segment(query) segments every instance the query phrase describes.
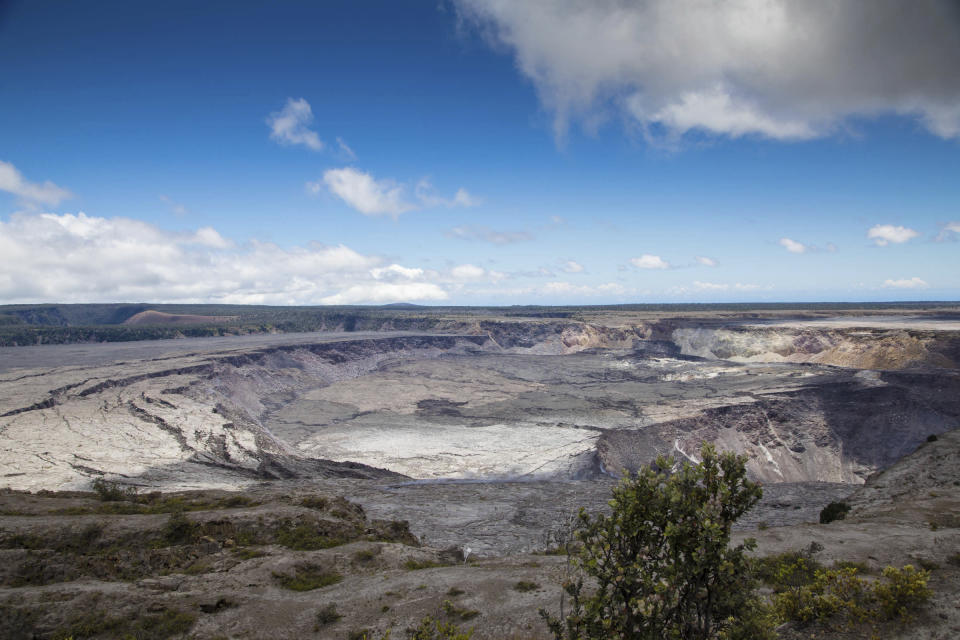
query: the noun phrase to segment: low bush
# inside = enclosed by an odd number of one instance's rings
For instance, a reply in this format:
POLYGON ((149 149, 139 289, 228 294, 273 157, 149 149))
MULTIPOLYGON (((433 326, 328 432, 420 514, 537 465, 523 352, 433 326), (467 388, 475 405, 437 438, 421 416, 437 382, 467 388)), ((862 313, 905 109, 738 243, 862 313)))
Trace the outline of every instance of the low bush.
POLYGON ((533 591, 540 589, 540 585, 535 582, 521 580, 513 585, 513 589, 519 592, 523 593, 533 591))
POLYGON ((311 564, 303 564, 295 567, 295 571, 293 575, 277 573, 273 573, 274 578, 285 588, 296 591, 308 591, 339 583, 344 578, 334 571, 329 571, 320 566, 311 564))
POLYGON ((819 522, 822 524, 827 524, 834 521, 844 519, 850 510, 850 506, 844 502, 830 502, 825 508, 821 510, 819 517, 819 522))
POLYGON ((92 488, 102 502, 114 502, 132 500, 136 497, 136 489, 132 487, 127 487, 117 483, 105 480, 101 478, 97 478, 92 483, 92 488))

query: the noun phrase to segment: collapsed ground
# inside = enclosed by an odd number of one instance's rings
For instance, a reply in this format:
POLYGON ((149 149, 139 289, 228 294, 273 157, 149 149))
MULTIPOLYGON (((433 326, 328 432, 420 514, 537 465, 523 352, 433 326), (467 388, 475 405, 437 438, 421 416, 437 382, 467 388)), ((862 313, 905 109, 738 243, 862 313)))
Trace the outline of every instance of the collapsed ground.
POLYGON ((940 596, 921 627, 930 638, 957 625, 945 603, 957 593, 951 555, 957 552, 956 492, 956 438, 949 431, 960 424, 957 328, 951 320, 884 316, 831 322, 756 318, 639 321, 630 315, 608 314, 585 321, 527 320, 461 322, 458 333, 289 334, 153 343, 35 347, 28 358, 15 350, 0 365, 0 457, 5 485, 17 489, 88 489, 90 480, 101 477, 165 495, 118 503, 98 501, 93 495, 8 493, 3 497, 4 616, 45 637, 115 636, 154 628, 206 637, 276 637, 276 628, 291 636, 343 637, 362 628, 403 630, 431 612, 477 627, 478 638, 545 637, 535 608, 556 605, 565 558, 530 554, 550 548, 559 521, 580 506, 604 508, 613 474, 645 464, 661 453, 694 458, 703 439, 747 455, 752 475, 768 484, 763 504, 740 525, 768 554, 822 544, 824 561, 861 561, 873 568, 922 560, 932 567, 940 596), (814 523, 821 507, 855 492, 852 519, 825 526, 814 523), (103 609, 104 597, 120 608, 86 621, 73 615, 103 609), (318 624, 318 611, 332 603, 342 618, 318 624), (858 486, 882 468, 893 481, 858 486), (180 500, 188 521, 171 521, 180 500), (165 493, 179 488, 201 491, 172 498, 165 493), (302 578, 317 589, 290 590, 302 578), (116 620, 136 610, 129 629, 116 620))

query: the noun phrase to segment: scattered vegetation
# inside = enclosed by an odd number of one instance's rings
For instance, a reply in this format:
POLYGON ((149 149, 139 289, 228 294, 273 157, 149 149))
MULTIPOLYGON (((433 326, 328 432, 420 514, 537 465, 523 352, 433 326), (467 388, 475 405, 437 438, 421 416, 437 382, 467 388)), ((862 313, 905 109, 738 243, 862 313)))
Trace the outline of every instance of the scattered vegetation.
POLYGON ((196 620, 196 615, 174 609, 168 609, 156 614, 150 614, 137 617, 112 616, 99 609, 84 614, 62 627, 55 630, 51 635, 52 640, 77 640, 104 636, 120 638, 132 638, 136 640, 163 640, 185 634, 192 628, 196 620))
POLYGON ((285 547, 296 550, 312 550, 325 549, 345 544, 350 541, 342 537, 325 535, 319 532, 316 525, 304 522, 296 525, 285 526, 278 531, 276 537, 277 543, 285 547))
POLYGON ((535 582, 522 580, 513 585, 513 589, 519 592, 526 592, 535 591, 540 589, 540 585, 535 582))
POLYGON ((450 566, 448 564, 431 560, 423 560, 409 559, 402 564, 403 568, 409 571, 421 570, 446 566, 450 566))
POLYGON ((819 515, 819 522, 822 524, 827 524, 834 521, 844 519, 850 510, 850 506, 844 502, 831 502, 823 509, 821 511, 819 515))
POLYGON ((124 501, 132 499, 136 497, 136 489, 132 487, 126 487, 117 483, 107 481, 101 478, 97 478, 92 483, 92 489, 98 496, 101 501, 108 502, 124 501))
POLYGON ((296 566, 293 575, 274 572, 272 576, 285 588, 296 591, 308 591, 339 583, 343 578, 340 574, 315 564, 301 564, 296 566))
POLYGON ((445 621, 426 615, 415 629, 409 630, 408 638, 411 640, 470 640, 474 632, 473 626, 467 630, 460 629, 455 623, 445 621))
POLYGON ((321 627, 327 625, 332 624, 338 621, 343 617, 337 610, 336 604, 330 603, 318 610, 315 616, 315 631, 321 627))
POLYGON ((451 618, 457 618, 463 620, 469 620, 479 615, 479 611, 458 607, 450 600, 443 600, 441 607, 442 612, 447 616, 451 618))

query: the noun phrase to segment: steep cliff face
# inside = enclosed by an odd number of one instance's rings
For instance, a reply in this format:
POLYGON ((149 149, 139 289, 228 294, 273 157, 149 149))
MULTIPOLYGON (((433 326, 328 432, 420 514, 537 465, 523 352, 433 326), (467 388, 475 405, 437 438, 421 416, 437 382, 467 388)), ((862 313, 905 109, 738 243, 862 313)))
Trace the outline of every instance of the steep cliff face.
POLYGON ((671 339, 684 355, 741 362, 776 362, 815 363, 862 369, 904 369, 918 367, 958 368, 960 361, 960 340, 955 332, 863 329, 805 329, 786 327, 679 327, 672 331, 671 339))
POLYGON ((888 372, 832 381, 796 391, 757 394, 749 401, 705 410, 693 417, 662 422, 640 430, 618 430, 605 432, 598 443, 598 451, 605 468, 634 470, 651 461, 651 450, 671 454, 678 459, 693 458, 703 442, 714 442, 719 448, 748 455, 750 475, 766 482, 814 481, 860 483, 878 469, 883 469, 916 449, 930 435, 948 431, 960 425, 960 376, 925 373, 911 374, 888 372))

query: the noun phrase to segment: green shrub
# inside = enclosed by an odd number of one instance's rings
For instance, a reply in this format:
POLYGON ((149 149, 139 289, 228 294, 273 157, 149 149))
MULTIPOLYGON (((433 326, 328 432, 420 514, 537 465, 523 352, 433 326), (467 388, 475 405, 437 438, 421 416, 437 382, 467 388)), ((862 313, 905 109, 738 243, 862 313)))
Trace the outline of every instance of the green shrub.
POLYGON ((530 581, 525 581, 521 580, 514 584, 513 589, 520 592, 528 592, 538 590, 540 587, 540 585, 534 582, 530 581))
POLYGON ((785 590, 775 596, 774 605, 780 620, 807 623, 815 621, 832 627, 843 626, 855 626, 870 620, 909 620, 914 612, 929 600, 931 592, 928 586, 929 572, 908 565, 900 569, 889 567, 884 569, 881 579, 871 583, 859 577, 857 569, 852 567, 828 570, 817 570, 813 582, 799 587, 785 590))
POLYGON ((907 565, 900 569, 893 567, 886 567, 882 574, 883 580, 875 584, 874 593, 878 602, 880 613, 887 619, 899 618, 906 620, 910 618, 913 612, 928 601, 932 594, 928 586, 929 571, 917 569, 911 565, 907 565))
POLYGON ((827 524, 834 521, 844 519, 850 510, 850 506, 843 502, 830 502, 825 508, 821 510, 819 517, 819 522, 822 524, 827 524))
POLYGON ((136 489, 132 487, 126 487, 120 484, 102 479, 97 477, 92 483, 92 488, 102 502, 113 502, 131 500, 136 498, 136 489))
MULTIPOLYGON (((756 546, 752 539, 735 546, 730 544, 732 525, 761 498, 761 487, 746 477, 746 457, 718 453, 712 445, 703 445, 700 464, 685 463, 676 471, 673 458, 658 458, 653 468, 643 468, 634 476, 624 478, 613 491, 610 515, 591 516, 581 509, 577 537, 582 544, 577 562, 581 575, 564 583, 564 593, 572 598, 571 612, 559 620, 540 610, 556 640, 586 640, 614 638, 708 640, 742 632, 740 620, 760 607, 746 552, 756 546), (597 587, 586 594, 583 573, 592 578, 597 587)), ((753 626, 766 624, 761 616, 753 616, 753 626)))
POLYGON ((462 630, 455 624, 451 622, 445 622, 427 615, 421 621, 417 628, 408 636, 409 640, 470 640, 474 632, 473 626, 467 630, 462 630))
POLYGON ((162 540, 168 544, 173 545, 177 545, 186 544, 192 542, 195 536, 196 524, 187 518, 181 510, 170 514, 169 518, 161 531, 162 540))
POLYGON ((292 527, 283 527, 276 533, 277 544, 295 550, 316 550, 329 548, 345 544, 346 540, 321 534, 314 525, 307 523, 302 523, 292 527))

